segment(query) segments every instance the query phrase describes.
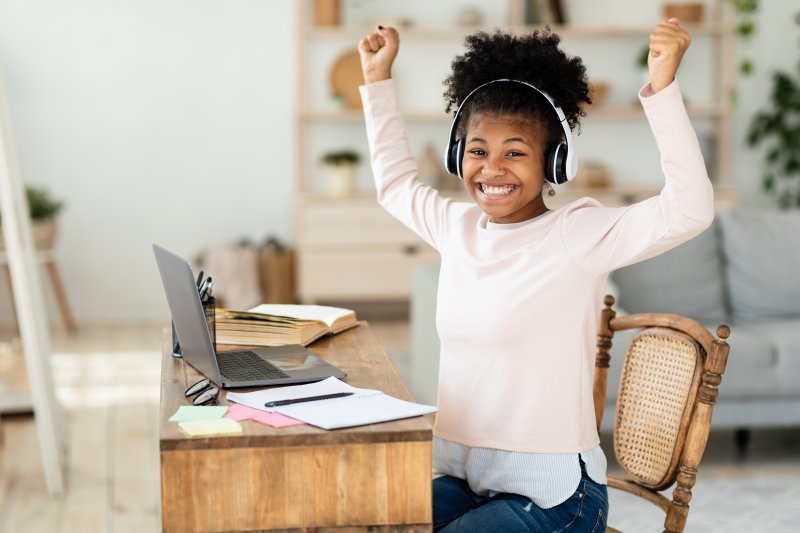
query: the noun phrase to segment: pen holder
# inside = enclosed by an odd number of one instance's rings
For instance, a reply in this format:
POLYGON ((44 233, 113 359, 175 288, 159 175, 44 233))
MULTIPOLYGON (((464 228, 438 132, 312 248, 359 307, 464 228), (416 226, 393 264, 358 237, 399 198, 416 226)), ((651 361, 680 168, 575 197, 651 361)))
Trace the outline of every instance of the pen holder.
MULTIPOLYGON (((213 348, 216 352, 216 338, 215 315, 215 297, 209 297, 206 301, 202 302, 203 311, 206 321, 213 348)), ((182 352, 175 329, 173 320, 172 325, 172 357, 183 357, 182 352)))
POLYGON ((216 340, 215 305, 216 301, 214 296, 208 297, 206 301, 202 302, 203 310, 207 324, 213 349, 216 351, 216 340))

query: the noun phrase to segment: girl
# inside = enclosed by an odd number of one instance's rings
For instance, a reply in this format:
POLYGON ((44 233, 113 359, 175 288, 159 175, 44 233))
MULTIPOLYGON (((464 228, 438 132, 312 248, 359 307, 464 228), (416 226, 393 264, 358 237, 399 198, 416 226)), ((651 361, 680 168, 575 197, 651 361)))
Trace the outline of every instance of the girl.
POLYGON ((699 147, 674 76, 691 39, 675 19, 658 24, 650 38, 649 83, 638 93, 659 148, 665 183, 660 195, 626 208, 606 208, 588 197, 552 211, 541 197, 547 180, 559 183, 574 174, 575 158, 569 131, 578 125, 583 104, 590 103, 585 70, 580 58, 568 58, 558 47, 559 37, 546 30, 523 36, 479 33, 466 38, 467 52, 455 59, 445 85, 448 110, 466 103, 456 114, 447 168, 460 176, 473 203, 452 201, 418 180, 390 73, 400 43, 396 29, 379 27, 358 43, 365 83, 361 90, 379 203, 441 253, 437 324, 441 345, 438 414, 434 429, 434 472, 442 475, 433 481, 433 519, 435 531, 487 531, 604 532, 607 513, 606 460, 599 446, 592 396, 596 325, 609 271, 659 254, 701 233, 713 221, 713 194, 699 147))

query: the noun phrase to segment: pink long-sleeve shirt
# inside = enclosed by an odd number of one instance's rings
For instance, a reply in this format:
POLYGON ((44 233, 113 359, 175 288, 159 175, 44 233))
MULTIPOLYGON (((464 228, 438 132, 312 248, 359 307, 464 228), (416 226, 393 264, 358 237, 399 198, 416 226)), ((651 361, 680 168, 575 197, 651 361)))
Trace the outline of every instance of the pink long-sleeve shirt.
POLYGON ((469 446, 532 453, 582 452, 598 445, 592 392, 597 322, 608 272, 662 253, 697 235, 710 225, 714 215, 713 192, 696 137, 685 109, 677 81, 657 93, 648 95, 649 85, 639 95, 660 152, 665 184, 659 195, 628 207, 608 208, 587 197, 536 217, 532 222, 507 231, 487 230, 488 217, 473 203, 450 200, 417 179, 417 167, 409 148, 404 121, 399 111, 392 79, 361 86, 373 172, 379 202, 383 207, 441 253, 436 323, 441 343, 437 417, 433 435, 469 446))

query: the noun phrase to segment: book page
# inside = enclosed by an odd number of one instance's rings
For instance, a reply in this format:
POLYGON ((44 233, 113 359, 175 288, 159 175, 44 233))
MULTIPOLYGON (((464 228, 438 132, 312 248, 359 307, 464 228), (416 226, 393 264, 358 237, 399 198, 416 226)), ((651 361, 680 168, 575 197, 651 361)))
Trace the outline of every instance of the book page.
POLYGON ((289 317, 299 319, 323 321, 329 328, 338 319, 355 313, 352 310, 328 306, 310 305, 274 304, 262 304, 249 310, 249 312, 289 317))

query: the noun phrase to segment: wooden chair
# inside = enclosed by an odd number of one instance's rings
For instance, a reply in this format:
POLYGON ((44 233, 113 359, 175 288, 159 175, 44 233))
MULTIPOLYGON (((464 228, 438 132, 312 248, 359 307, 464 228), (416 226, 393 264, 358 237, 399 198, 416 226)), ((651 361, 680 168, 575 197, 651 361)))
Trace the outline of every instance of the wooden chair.
MULTIPOLYGON (((614 455, 625 476, 608 475, 608 486, 648 500, 665 511, 664 533, 683 533, 698 467, 704 451, 710 429, 711 417, 729 352, 726 340, 731 332, 727 325, 719 325, 716 339, 703 325, 692 319, 674 314, 633 314, 617 318, 613 309, 614 299, 611 295, 605 297, 598 330, 594 390, 594 400, 598 430, 606 401, 607 378, 613 334, 617 331, 642 327, 631 342, 624 362, 616 404, 613 438, 614 455), (670 499, 659 493, 678 481, 670 499)), ((609 526, 607 532, 620 533, 609 526)))

